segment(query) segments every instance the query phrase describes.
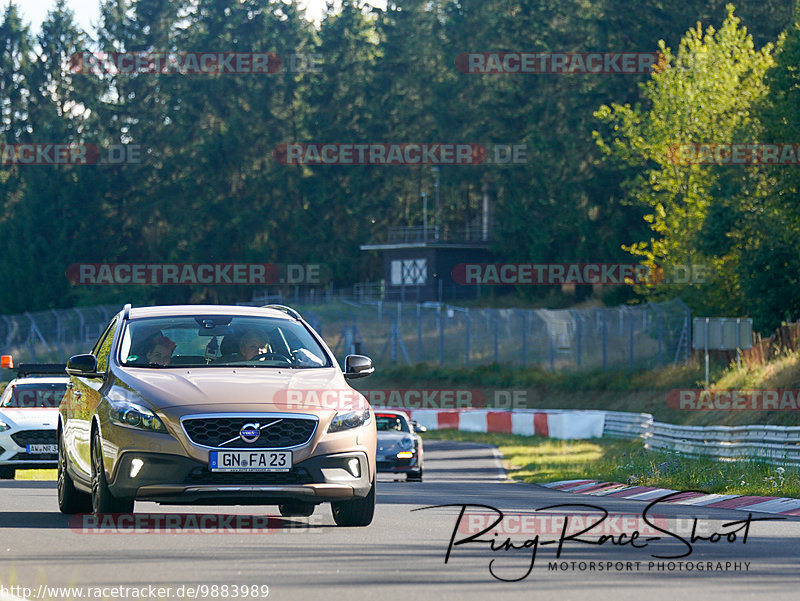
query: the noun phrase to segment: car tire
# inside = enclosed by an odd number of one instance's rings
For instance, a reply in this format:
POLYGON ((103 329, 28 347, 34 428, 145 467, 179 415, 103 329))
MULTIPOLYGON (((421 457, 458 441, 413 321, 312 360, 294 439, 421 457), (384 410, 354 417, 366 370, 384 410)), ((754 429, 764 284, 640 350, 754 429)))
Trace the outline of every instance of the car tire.
POLYGON ((95 430, 92 438, 91 453, 91 471, 92 491, 91 498, 92 510, 94 514, 113 513, 132 513, 134 508, 134 499, 120 499, 113 496, 108 486, 105 474, 102 451, 102 444, 99 431, 95 430))
POLYGON ((423 482, 423 469, 421 466, 418 471, 412 472, 407 472, 407 481, 419 482, 423 482))
POLYGON ((367 526, 373 521, 375 506, 376 482, 374 480, 369 492, 366 497, 347 501, 332 502, 331 504, 334 521, 338 526, 357 527, 367 526))
POLYGON ((57 493, 59 510, 65 514, 88 513, 92 510, 91 496, 76 489, 73 481, 67 470, 66 457, 66 450, 63 438, 63 433, 59 433, 58 448, 58 474, 57 493))
POLYGON ((3 466, 5 467, 0 467, 0 479, 8 479, 12 480, 15 479, 15 468, 11 467, 7 467, 3 466))
POLYGON ((300 502, 292 502, 278 505, 281 516, 286 517, 308 517, 312 515, 316 509, 316 505, 312 503, 300 502))

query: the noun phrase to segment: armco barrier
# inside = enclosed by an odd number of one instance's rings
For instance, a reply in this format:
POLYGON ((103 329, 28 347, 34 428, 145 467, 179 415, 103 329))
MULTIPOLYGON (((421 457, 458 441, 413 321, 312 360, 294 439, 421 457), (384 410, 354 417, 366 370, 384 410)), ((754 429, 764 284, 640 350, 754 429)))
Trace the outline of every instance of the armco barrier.
POLYGON ((533 410, 498 411, 490 410, 448 411, 444 410, 411 410, 411 417, 429 429, 456 429, 464 431, 507 433, 532 436, 537 435, 561 439, 581 439, 599 437, 630 439, 643 438, 646 449, 678 452, 693 456, 703 456, 726 460, 750 458, 773 464, 794 465, 800 466, 800 427, 764 426, 743 426, 733 427, 721 426, 703 427, 678 425, 655 422, 651 414, 602 411, 533 410))
POLYGON ((645 437, 645 448, 651 449, 677 451, 684 454, 698 456, 709 456, 722 459, 732 459, 753 458, 772 464, 789 464, 800 465, 800 427, 760 426, 749 426, 729 427, 719 426, 711 427, 681 426, 654 422, 650 431, 645 437))
POLYGON ((652 428, 653 422, 653 415, 644 413, 633 413, 609 411, 605 413, 605 421, 603 433, 603 437, 610 437, 628 439, 632 439, 644 436, 652 428))

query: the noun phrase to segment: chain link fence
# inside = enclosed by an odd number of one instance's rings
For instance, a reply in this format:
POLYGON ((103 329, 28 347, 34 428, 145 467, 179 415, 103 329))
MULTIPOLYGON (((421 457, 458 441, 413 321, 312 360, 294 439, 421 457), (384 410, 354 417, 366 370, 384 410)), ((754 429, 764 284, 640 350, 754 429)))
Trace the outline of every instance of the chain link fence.
MULTIPOLYGON (((572 368, 649 367, 683 360, 689 357, 691 315, 687 306, 678 299, 669 302, 617 307, 566 310, 477 308, 435 303, 391 303, 383 301, 361 302, 340 299, 298 308, 310 324, 321 333, 340 361, 349 353, 369 354, 377 363, 393 362, 403 364, 425 363, 458 366, 498 363, 520 366, 538 365, 553 370, 572 368)), ((63 361, 72 354, 88 352, 112 316, 121 308, 111 305, 0 316, 0 340, 3 354, 13 354, 16 361, 63 361)))
POLYGON ((323 334, 338 358, 356 352, 369 355, 378 362, 417 363, 433 363, 465 366, 496 363, 524 366, 536 365, 553 370, 571 368, 649 367, 686 360, 690 355, 691 317, 689 308, 677 298, 668 302, 610 308, 577 309, 567 310, 474 308, 435 303, 410 304, 377 302, 373 305, 354 305, 350 310, 310 307, 303 314, 320 324, 323 334))
POLYGON ((3 354, 12 354, 16 362, 25 361, 64 361, 71 355, 89 351, 110 320, 122 307, 115 305, 52 310, 0 316, 0 342, 3 354))

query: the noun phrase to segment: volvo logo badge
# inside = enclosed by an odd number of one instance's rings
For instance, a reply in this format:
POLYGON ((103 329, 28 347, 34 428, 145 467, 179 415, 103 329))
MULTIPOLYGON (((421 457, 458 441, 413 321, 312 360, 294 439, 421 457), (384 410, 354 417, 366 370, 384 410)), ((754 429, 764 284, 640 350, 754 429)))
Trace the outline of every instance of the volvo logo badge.
POLYGON ((244 441, 248 443, 252 443, 258 440, 261 432, 260 428, 260 424, 256 423, 251 423, 249 424, 245 424, 241 429, 239 433, 240 438, 244 441))

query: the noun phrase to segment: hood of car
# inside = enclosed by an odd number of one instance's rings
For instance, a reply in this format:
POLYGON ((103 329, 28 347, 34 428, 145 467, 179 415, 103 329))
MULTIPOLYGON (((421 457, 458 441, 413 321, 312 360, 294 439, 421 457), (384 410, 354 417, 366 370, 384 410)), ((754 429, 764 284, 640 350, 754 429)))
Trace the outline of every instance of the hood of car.
MULTIPOLYGON (((258 411, 292 412, 327 411, 347 407, 348 402, 364 405, 363 398, 347 384, 340 372, 334 368, 305 369, 237 368, 220 368, 168 369, 128 369, 118 375, 119 390, 123 397, 133 401, 140 397, 157 410, 190 409, 201 411, 251 412, 258 411)), ((112 401, 120 395, 111 394, 112 401)))
POLYGON ((56 428, 58 423, 58 408, 0 408, 0 420, 5 421, 9 420, 18 427, 23 428, 35 427, 36 428, 49 427, 56 428))
POLYGON ((378 450, 390 449, 398 445, 403 438, 408 438, 413 440, 413 436, 408 432, 388 431, 377 431, 378 450))

